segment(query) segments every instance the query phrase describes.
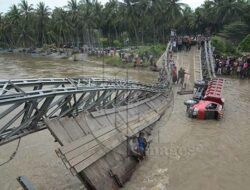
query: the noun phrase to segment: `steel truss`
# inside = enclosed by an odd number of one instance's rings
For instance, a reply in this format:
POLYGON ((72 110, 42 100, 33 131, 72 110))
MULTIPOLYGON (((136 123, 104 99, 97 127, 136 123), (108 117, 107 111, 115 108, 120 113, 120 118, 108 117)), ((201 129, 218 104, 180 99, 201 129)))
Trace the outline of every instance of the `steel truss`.
POLYGON ((216 77, 214 67, 214 60, 212 48, 211 43, 211 41, 205 41, 204 44, 203 48, 202 46, 201 57, 201 65, 203 77, 203 79, 211 79, 216 77))
POLYGON ((161 93, 165 93, 167 89, 169 89, 171 84, 170 75, 170 66, 168 65, 169 55, 169 45, 164 55, 162 71, 160 73, 160 82, 152 85, 148 84, 143 84, 139 82, 127 80, 121 80, 97 78, 53 78, 31 79, 7 80, 0 80, 0 145, 8 142, 20 137, 45 128, 43 121, 45 118, 64 117, 66 116, 73 117, 77 116, 79 112, 83 111, 88 112, 96 111, 104 109, 111 109, 115 107, 123 106, 141 101, 145 99, 161 93))

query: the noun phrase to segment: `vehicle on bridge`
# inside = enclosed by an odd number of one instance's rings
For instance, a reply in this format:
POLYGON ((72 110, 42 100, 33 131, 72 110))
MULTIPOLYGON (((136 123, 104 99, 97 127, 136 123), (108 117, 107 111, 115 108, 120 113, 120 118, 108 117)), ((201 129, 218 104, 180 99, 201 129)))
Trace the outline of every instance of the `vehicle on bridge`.
POLYGON ((192 100, 188 100, 183 103, 187 106, 187 113, 189 117, 198 119, 202 120, 213 119, 219 120, 223 117, 224 99, 222 96, 223 85, 224 83, 224 79, 218 78, 207 81, 209 82, 203 81, 199 81, 195 82, 195 86, 196 90, 195 92, 192 100))

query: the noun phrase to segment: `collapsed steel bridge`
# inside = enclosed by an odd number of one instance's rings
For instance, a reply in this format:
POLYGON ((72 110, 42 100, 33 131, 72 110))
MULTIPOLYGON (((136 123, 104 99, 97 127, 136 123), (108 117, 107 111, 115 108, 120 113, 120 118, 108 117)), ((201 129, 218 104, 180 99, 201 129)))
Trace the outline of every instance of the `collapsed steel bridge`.
POLYGON ((171 44, 169 44, 164 54, 161 58, 161 68, 159 80, 156 84, 143 84, 139 82, 128 80, 122 80, 99 78, 56 78, 5 80, 0 80, 0 145, 4 144, 11 141, 26 135, 47 128, 44 124, 44 119, 50 119, 56 117, 60 118, 66 116, 73 117, 77 116, 79 112, 89 112, 129 105, 165 92, 170 88, 170 66, 168 65, 169 55, 171 44))
POLYGON ((44 128, 42 120, 45 118, 72 116, 76 116, 80 111, 94 111, 128 105, 156 95, 156 94, 165 92, 168 84, 161 83, 150 85, 144 84, 137 82, 125 80, 106 79, 94 78, 54 78, 50 79, 37 79, 15 80, 4 80, 0 81, 0 121, 1 119, 0 127, 0 145, 9 141, 44 128))
MULTIPOLYGON (((162 64, 158 83, 154 84, 143 84, 139 82, 128 80, 122 80, 98 78, 56 78, 5 80, 0 80, 0 145, 4 144, 11 141, 26 135, 47 128, 42 120, 57 117, 64 117, 66 116, 73 117, 77 116, 79 112, 89 112, 129 105, 146 99, 154 96, 158 94, 162 94, 171 88, 171 71, 170 58, 171 46, 170 42, 166 50, 161 59, 160 64, 162 64)), ((206 41, 201 51, 201 71, 203 78, 211 78, 215 77, 213 65, 213 58, 210 41, 206 41)))

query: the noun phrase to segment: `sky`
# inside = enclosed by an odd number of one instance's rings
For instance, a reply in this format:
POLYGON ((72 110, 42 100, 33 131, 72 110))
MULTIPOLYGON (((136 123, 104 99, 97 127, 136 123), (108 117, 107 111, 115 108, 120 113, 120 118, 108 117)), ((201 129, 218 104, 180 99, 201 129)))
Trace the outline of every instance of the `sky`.
MULTIPOLYGON (((67 4, 68 0, 28 0, 29 4, 33 4, 35 7, 37 3, 41 1, 45 3, 47 5, 52 9, 55 7, 61 7, 67 4)), ((21 1, 19 0, 0 0, 0 12, 5 13, 10 9, 8 8, 14 4, 17 4, 21 1)), ((187 4, 193 9, 194 9, 202 4, 205 0, 182 0, 180 1, 187 4)), ((109 2, 108 1, 108 0, 98 0, 103 3, 109 2)))

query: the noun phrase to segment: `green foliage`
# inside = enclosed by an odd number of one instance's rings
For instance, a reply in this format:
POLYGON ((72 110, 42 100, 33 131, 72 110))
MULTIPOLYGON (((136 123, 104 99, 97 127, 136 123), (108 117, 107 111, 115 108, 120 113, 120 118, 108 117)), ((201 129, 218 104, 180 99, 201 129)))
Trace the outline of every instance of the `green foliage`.
POLYGON ((105 56, 104 59, 104 63, 105 63, 112 66, 119 66, 121 64, 121 60, 120 60, 119 56, 105 56))
POLYGON ((215 50, 217 53, 221 53, 220 54, 225 52, 225 42, 224 41, 221 37, 215 36, 213 37, 212 38, 212 44, 215 48, 215 50))
POLYGON ((108 47, 109 43, 108 42, 108 38, 100 38, 100 42, 103 47, 108 47))
POLYGON ((141 57, 145 55, 152 55, 157 58, 160 57, 165 50, 166 48, 166 46, 159 44, 158 45, 148 46, 144 46, 139 48, 137 53, 138 53, 140 57, 141 55, 141 57))
POLYGON ((231 41, 235 43, 239 43, 244 37, 245 36, 249 33, 249 27, 244 23, 240 21, 236 21, 236 22, 231 23, 225 26, 223 30, 222 35, 224 36, 231 41))
POLYGON ((239 45, 238 49, 244 52, 250 52, 250 34, 248 34, 241 42, 239 45))
POLYGON ((214 36, 212 39, 212 44, 215 48, 215 52, 218 54, 227 56, 228 55, 239 55, 239 51, 238 53, 236 46, 231 42, 230 41, 218 36, 214 36))
MULTIPOLYGON (((50 44, 54 43, 58 47, 63 45, 76 46, 87 45, 92 47, 107 46, 140 45, 161 43, 165 45, 169 38, 170 29, 175 28, 179 34, 192 34, 205 33, 212 34, 221 33, 235 44, 241 41, 243 36, 249 33, 250 24, 249 19, 249 15, 250 7, 246 0, 208 0, 194 11, 180 0, 128 0, 124 1, 116 0, 110 0, 104 5, 95 0, 69 0, 66 6, 60 6, 64 8, 56 8, 52 10, 47 6, 41 2, 36 5, 29 4, 27 0, 21 0, 17 5, 13 5, 7 13, 0 15, 0 45, 11 47, 24 47, 36 46, 41 47, 45 44, 50 44)), ((158 49, 152 51, 157 53, 158 49)))
POLYGON ((121 44, 119 40, 114 40, 113 42, 113 46, 116 47, 122 47, 122 42, 121 44))
POLYGON ((237 55, 238 54, 236 46, 234 44, 227 40, 225 40, 225 46, 224 44, 225 48, 225 54, 228 55, 237 55))
POLYGON ((0 24, 0 40, 1 44, 7 44, 12 47, 24 46, 28 47, 33 46, 41 47, 45 44, 55 43, 57 47, 62 45, 79 46, 83 44, 91 46, 100 46, 101 43, 105 46, 118 46, 136 44, 134 45, 144 44, 150 42, 159 42, 166 43, 169 29, 174 26, 174 22, 166 23, 166 20, 174 20, 183 17, 182 10, 186 7, 178 0, 130 0, 121 2, 117 0, 111 0, 103 6, 99 1, 69 0, 66 6, 60 6, 64 8, 56 8, 52 10, 42 2, 38 3, 37 5, 29 4, 27 0, 21 0, 17 5, 13 5, 10 10, 5 15, 1 15, 0 24), (98 36, 96 31, 99 32, 98 36))

